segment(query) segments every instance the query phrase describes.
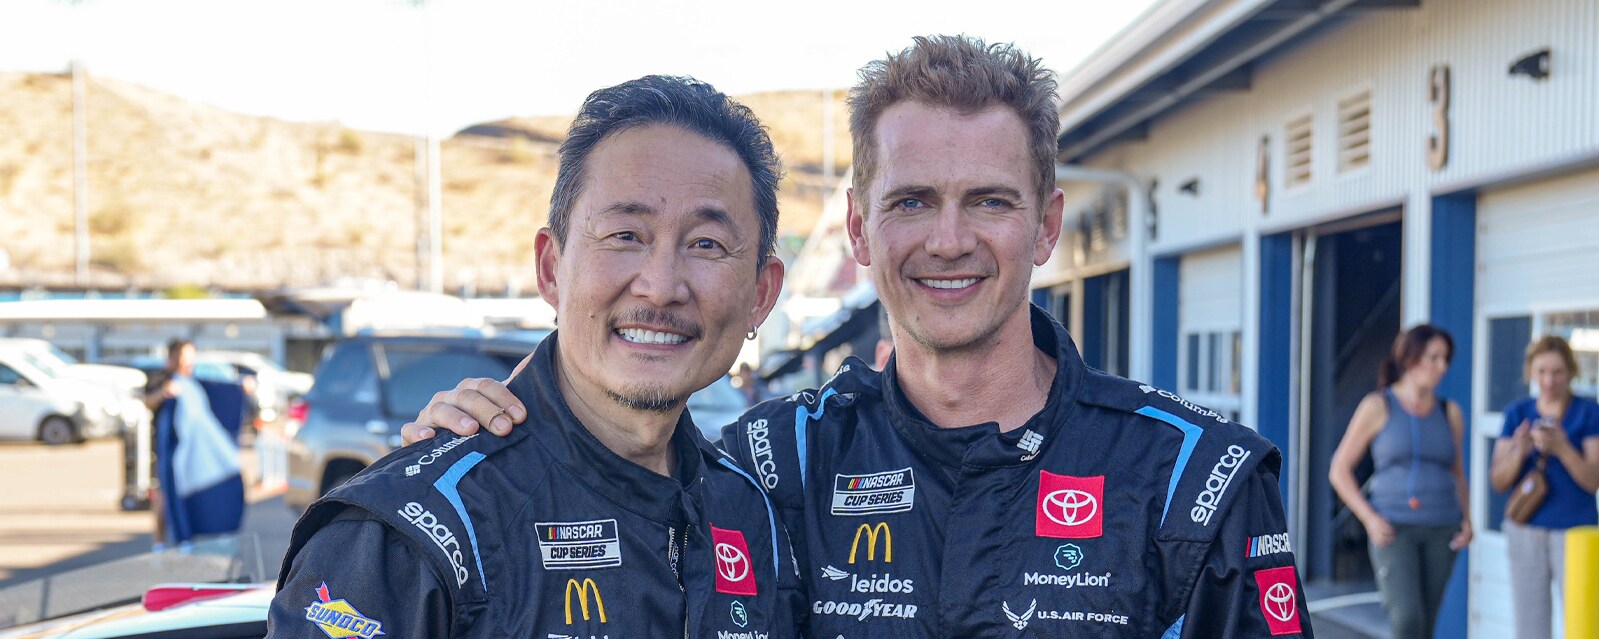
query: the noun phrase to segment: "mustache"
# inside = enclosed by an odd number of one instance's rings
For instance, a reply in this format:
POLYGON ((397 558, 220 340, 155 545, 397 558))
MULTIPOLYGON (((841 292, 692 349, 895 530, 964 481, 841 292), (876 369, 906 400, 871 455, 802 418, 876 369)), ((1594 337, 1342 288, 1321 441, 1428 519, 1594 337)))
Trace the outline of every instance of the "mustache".
POLYGON ((981 276, 992 276, 998 271, 992 261, 968 257, 955 260, 930 259, 907 264, 902 271, 918 278, 926 278, 944 275, 965 274, 973 274, 981 276))
POLYGON ((672 332, 695 338, 701 337, 703 331, 699 324, 689 319, 662 309, 650 308, 640 308, 613 315, 609 321, 609 328, 613 331, 617 330, 621 324, 628 323, 643 324, 665 328, 672 332))

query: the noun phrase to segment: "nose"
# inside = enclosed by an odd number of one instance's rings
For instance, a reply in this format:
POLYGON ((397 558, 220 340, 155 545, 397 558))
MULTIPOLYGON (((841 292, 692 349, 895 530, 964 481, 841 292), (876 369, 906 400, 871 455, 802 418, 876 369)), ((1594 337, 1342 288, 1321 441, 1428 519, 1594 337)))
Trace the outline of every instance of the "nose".
POLYGON ((686 272, 681 253, 668 247, 657 245, 649 250, 641 268, 630 284, 629 290, 631 294, 648 302, 655 307, 665 307, 686 302, 690 294, 686 272))
POLYGON ((929 255, 949 260, 957 259, 973 252, 976 246, 976 240, 964 217, 964 212, 957 202, 943 204, 932 221, 933 226, 925 242, 925 248, 929 255))

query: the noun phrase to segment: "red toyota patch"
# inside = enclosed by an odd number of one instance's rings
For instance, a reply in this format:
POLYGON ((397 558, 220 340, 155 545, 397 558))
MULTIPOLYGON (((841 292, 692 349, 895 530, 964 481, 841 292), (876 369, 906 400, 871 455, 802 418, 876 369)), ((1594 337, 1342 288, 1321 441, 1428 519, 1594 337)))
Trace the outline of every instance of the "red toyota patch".
POLYGON ((1042 537, 1082 539, 1101 537, 1103 532, 1103 506, 1104 476, 1080 477, 1054 474, 1041 470, 1035 524, 1036 535, 1042 537))
POLYGON ((1260 607, 1272 636, 1302 633, 1301 622, 1298 616, 1297 597, 1297 580, 1294 566, 1256 570, 1255 575, 1260 594, 1260 607))
POLYGON ((737 530, 723 530, 711 525, 713 546, 715 555, 716 574, 715 591, 726 594, 753 596, 757 594, 757 584, 755 579, 753 562, 743 533, 737 530))

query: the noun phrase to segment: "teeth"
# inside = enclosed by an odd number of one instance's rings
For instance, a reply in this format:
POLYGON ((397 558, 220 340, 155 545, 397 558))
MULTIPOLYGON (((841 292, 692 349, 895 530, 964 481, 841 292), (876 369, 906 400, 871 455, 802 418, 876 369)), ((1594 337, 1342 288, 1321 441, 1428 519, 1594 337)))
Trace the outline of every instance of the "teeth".
POLYGON ((977 282, 980 278, 967 278, 954 280, 944 279, 920 279, 919 282, 929 287, 941 289, 958 289, 970 286, 977 282))
POLYGON ((622 338, 630 342, 645 344, 665 344, 670 345, 684 343, 689 337, 672 333, 630 328, 624 328, 616 331, 622 338))

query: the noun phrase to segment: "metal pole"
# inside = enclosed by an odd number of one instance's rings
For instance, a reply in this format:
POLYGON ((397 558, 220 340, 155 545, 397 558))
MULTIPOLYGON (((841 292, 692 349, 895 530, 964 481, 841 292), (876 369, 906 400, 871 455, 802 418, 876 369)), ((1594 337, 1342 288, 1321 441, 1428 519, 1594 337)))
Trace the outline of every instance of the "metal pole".
POLYGON ((430 133, 427 138, 428 171, 427 196, 429 223, 429 292, 441 293, 443 289, 443 265, 442 248, 443 240, 442 227, 440 164, 440 147, 438 138, 430 133))
POLYGON ((827 199, 831 196, 835 174, 834 121, 834 92, 831 88, 822 90, 822 168, 824 173, 823 177, 821 197, 825 209, 827 199))
POLYGON ((1128 240, 1130 301, 1129 299, 1129 378, 1147 380, 1151 371, 1152 330, 1151 323, 1152 290, 1151 261, 1145 249, 1148 241, 1148 219, 1151 208, 1150 197, 1144 185, 1133 175, 1127 172, 1074 165, 1056 165, 1056 181, 1088 182, 1124 187, 1128 195, 1128 240))
POLYGON ((86 70, 81 61, 74 60, 71 64, 73 99, 73 159, 75 226, 75 280, 78 286, 87 286, 89 279, 90 247, 88 221, 88 187, 86 133, 86 70))
POLYGON ((414 287, 420 291, 430 289, 429 277, 430 269, 428 263, 431 253, 429 246, 429 217, 427 213, 428 173, 428 146, 426 138, 418 136, 415 141, 414 181, 415 185, 413 200, 414 207, 413 222, 415 230, 415 254, 414 287))

